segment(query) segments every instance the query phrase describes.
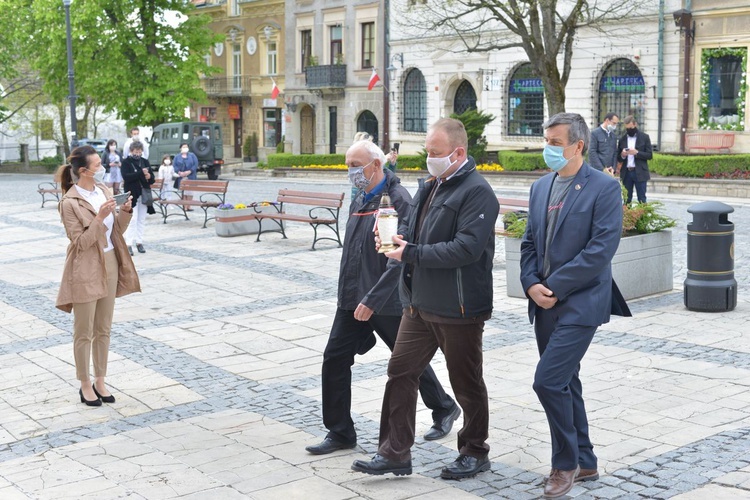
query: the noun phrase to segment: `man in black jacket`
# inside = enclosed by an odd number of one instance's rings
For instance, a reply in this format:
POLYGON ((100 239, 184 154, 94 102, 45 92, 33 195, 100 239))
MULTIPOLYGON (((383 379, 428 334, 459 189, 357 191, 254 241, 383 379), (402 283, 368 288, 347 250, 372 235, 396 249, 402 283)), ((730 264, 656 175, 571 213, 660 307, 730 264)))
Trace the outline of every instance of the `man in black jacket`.
POLYGON ((650 177, 648 162, 653 156, 653 150, 649 135, 638 130, 638 125, 634 116, 630 115, 624 119, 626 134, 621 137, 618 146, 619 157, 618 172, 627 192, 626 204, 630 204, 632 200, 634 187, 637 194, 638 203, 647 203, 646 195, 647 183, 650 177))
MULTIPOLYGON (((330 431, 321 443, 305 447, 311 454, 326 454, 337 450, 353 448, 356 444, 356 434, 351 416, 351 368, 354 362, 354 355, 368 351, 375 343, 374 330, 392 351, 395 343, 401 318, 401 307, 397 286, 400 266, 376 251, 373 231, 375 213, 379 206, 382 195, 387 194, 401 218, 409 213, 411 197, 392 171, 383 169, 386 162, 383 152, 371 141, 357 141, 349 149, 346 156, 350 181, 359 190, 351 204, 340 267, 337 311, 324 354, 322 373, 322 409, 324 425, 330 431)), ((427 365, 419 378, 419 386, 425 405, 432 410, 433 426, 424 436, 427 440, 439 439, 448 434, 461 411, 453 399, 446 394, 431 367, 427 365)))
POLYGON ((494 250, 494 226, 499 207, 496 196, 486 180, 477 172, 474 160, 467 155, 468 140, 463 124, 455 119, 441 119, 430 128, 426 138, 427 166, 432 178, 421 182, 410 212, 393 240, 399 247, 385 255, 403 263, 399 290, 404 309, 397 340, 388 368, 388 375, 382 411, 378 454, 370 461, 356 460, 351 469, 370 474, 410 474, 412 470, 410 449, 414 441, 417 383, 419 375, 439 348, 444 353, 454 393, 464 412, 464 425, 458 433, 458 458, 442 470, 441 477, 447 479, 472 477, 490 468, 487 443, 489 422, 488 397, 482 371, 482 339, 484 322, 491 317, 493 301, 492 273, 494 250))

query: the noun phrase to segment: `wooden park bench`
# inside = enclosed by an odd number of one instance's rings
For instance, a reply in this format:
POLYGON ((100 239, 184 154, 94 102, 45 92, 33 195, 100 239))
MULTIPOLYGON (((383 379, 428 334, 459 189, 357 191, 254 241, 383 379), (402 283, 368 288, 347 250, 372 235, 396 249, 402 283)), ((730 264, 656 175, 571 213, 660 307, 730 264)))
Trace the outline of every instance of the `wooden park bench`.
POLYGON ((43 182, 38 184, 38 192, 42 197, 42 202, 41 207, 43 208, 47 201, 56 201, 58 204, 60 201, 60 197, 62 193, 61 189, 56 182, 43 182))
MULTIPOLYGON (((528 199, 509 198, 499 197, 497 198, 499 205, 498 223, 503 221, 502 217, 504 214, 513 212, 528 213, 529 203, 528 199)), ((498 226, 496 223, 496 234, 502 233, 505 229, 505 225, 498 226)))
POLYGON ((686 134, 686 147, 689 152, 693 150, 702 150, 706 154, 709 150, 721 152, 725 149, 728 154, 734 145, 735 133, 714 132, 706 131, 686 134))
POLYGON ((287 238, 283 222, 287 221, 308 223, 314 228, 314 238, 311 250, 315 250, 316 243, 321 240, 327 240, 336 241, 341 248, 342 244, 339 229, 339 216, 345 193, 336 194, 282 189, 278 191, 277 204, 272 205, 277 211, 261 212, 260 208, 255 207, 256 213, 254 217, 258 222, 259 226, 256 241, 260 241, 260 235, 264 232, 281 232, 283 238, 287 238), (287 213, 286 208, 296 205, 305 206, 313 206, 304 214, 287 213), (318 226, 325 226, 333 231, 336 237, 318 237, 318 226), (264 229, 261 224, 263 220, 271 220, 278 225, 278 229, 264 229))
POLYGON ((178 191, 171 190, 167 191, 160 196, 155 187, 156 181, 152 187, 152 191, 155 191, 154 201, 159 204, 165 225, 169 216, 184 216, 185 220, 189 220, 187 207, 200 207, 204 212, 204 221, 203 228, 206 228, 207 221, 215 218, 214 216, 208 217, 209 208, 215 208, 224 203, 229 181, 221 180, 191 180, 183 178, 180 183, 180 187, 178 191), (170 214, 168 210, 169 206, 176 206, 180 210, 170 214), (185 192, 195 193, 193 199, 185 199, 185 192))

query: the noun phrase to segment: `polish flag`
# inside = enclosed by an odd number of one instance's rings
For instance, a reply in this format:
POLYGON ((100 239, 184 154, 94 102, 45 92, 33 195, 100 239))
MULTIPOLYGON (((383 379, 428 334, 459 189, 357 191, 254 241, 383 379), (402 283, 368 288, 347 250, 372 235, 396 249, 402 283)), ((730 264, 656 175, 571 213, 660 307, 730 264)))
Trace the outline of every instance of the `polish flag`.
POLYGON ((375 85, 380 81, 380 79, 374 67, 372 73, 368 86, 368 90, 372 90, 375 85))
POLYGON ((280 90, 277 85, 275 81, 275 80, 272 79, 273 85, 272 89, 271 96, 272 99, 276 99, 278 96, 280 92, 280 90))

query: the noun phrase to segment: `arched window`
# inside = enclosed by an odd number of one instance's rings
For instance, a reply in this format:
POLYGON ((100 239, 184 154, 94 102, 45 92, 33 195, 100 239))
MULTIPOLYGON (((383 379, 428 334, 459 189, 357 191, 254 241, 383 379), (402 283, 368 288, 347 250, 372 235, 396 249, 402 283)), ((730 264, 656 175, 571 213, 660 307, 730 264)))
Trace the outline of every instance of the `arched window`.
POLYGON ((404 80, 403 95, 403 130, 410 132, 426 132, 427 124, 427 96, 425 80, 420 70, 416 69, 411 69, 404 80))
POLYGON ((507 123, 507 136, 539 136, 543 134, 542 126, 544 119, 544 89, 541 79, 536 76, 530 63, 524 63, 514 71, 509 81, 508 95, 509 99, 507 123))
POLYGON ((477 109, 476 101, 478 100, 473 86, 465 79, 459 86, 454 97, 454 114, 461 114, 470 109, 477 109))
POLYGON ((637 66, 630 60, 622 58, 613 61, 607 66, 602 74, 599 84, 599 95, 597 115, 597 124, 601 123, 607 113, 612 112, 617 114, 621 121, 628 115, 634 115, 640 129, 644 129, 645 113, 645 84, 643 76, 637 66))
POLYGON ((357 120, 357 132, 363 131, 366 132, 373 137, 373 142, 378 145, 378 121, 375 115, 369 110, 364 110, 360 115, 357 120))

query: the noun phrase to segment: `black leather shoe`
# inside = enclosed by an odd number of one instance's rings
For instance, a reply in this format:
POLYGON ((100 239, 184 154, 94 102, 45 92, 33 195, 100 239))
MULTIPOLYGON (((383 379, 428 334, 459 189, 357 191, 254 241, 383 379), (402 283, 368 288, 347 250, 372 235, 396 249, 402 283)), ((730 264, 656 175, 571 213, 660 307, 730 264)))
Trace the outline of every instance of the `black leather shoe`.
POLYGON ((374 347, 376 343, 376 339, 374 334, 370 333, 368 337, 358 349, 356 354, 363 355, 370 351, 374 347))
POLYGON ((424 436, 424 440, 435 440, 443 438, 451 431, 453 424, 461 414, 461 410, 457 404, 454 404, 453 410, 445 417, 440 420, 433 423, 433 425, 424 436))
POLYGON ((354 461, 351 467, 352 470, 373 475, 382 475, 391 473, 397 476, 412 475, 412 465, 411 460, 403 462, 391 461, 377 454, 370 461, 358 460, 354 461))
POLYGON ((102 396, 97 390, 95 386, 96 385, 92 385, 93 390, 96 395, 102 402, 107 403, 115 403, 115 398, 114 396, 110 394, 109 396, 102 396))
POLYGON ((81 401, 81 403, 84 403, 88 406, 100 406, 102 405, 102 401, 97 397, 97 399, 93 400, 86 400, 82 392, 82 389, 79 389, 79 393, 81 401))
POLYGON ((351 444, 340 442, 328 437, 326 437, 322 442, 316 445, 307 446, 305 449, 310 453, 316 455, 322 455, 331 453, 335 451, 346 449, 352 449, 356 446, 356 442, 351 444))
POLYGON ((145 249, 141 243, 137 243, 136 246, 139 253, 144 253, 146 252, 145 249))
POLYGON ((491 461, 486 457, 480 459, 466 455, 461 454, 454 462, 442 469, 440 477, 444 479, 460 479, 474 477, 479 473, 489 470, 491 466, 491 461))

